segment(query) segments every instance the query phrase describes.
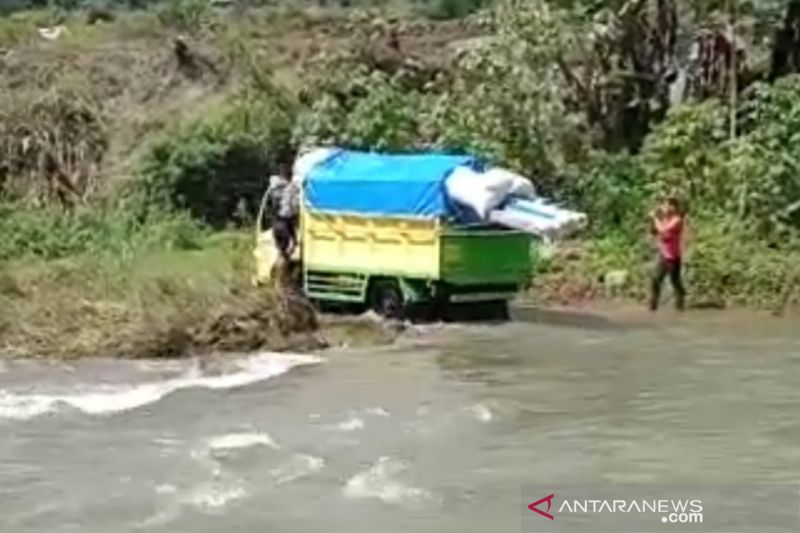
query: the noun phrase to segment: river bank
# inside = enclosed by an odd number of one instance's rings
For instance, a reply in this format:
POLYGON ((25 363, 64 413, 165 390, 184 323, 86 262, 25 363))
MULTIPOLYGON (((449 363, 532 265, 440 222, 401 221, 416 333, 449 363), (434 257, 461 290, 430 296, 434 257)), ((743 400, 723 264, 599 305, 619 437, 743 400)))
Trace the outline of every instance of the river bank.
MULTIPOLYGON (((651 243, 644 239, 599 236, 566 242, 547 250, 540 259, 530 288, 521 300, 547 308, 589 310, 645 309, 656 255, 651 243)), ((757 313, 780 316, 793 316, 800 310, 800 276, 797 271, 797 251, 774 249, 757 242, 742 243, 738 248, 724 239, 702 233, 705 228, 700 226, 688 243, 684 260, 683 277, 688 292, 686 305, 689 310, 706 310, 757 313)), ((672 288, 666 279, 660 307, 666 311, 673 307, 672 288)))
POLYGON ((21 260, 0 265, 0 353, 3 357, 67 359, 94 357, 139 358, 170 358, 214 352, 316 350, 331 346, 377 344, 391 341, 394 334, 386 325, 368 318, 320 318, 304 300, 280 295, 268 288, 258 289, 252 286, 249 240, 239 235, 218 235, 194 250, 158 250, 137 252, 128 257, 79 256, 55 261, 21 260))
MULTIPOLYGON (((363 347, 391 344, 402 329, 372 316, 319 315, 304 299, 278 295, 270 288, 256 288, 250 283, 251 269, 249 240, 238 236, 219 237, 197 250, 159 250, 114 260, 84 257, 45 262, 17 262, 0 267, 0 358, 65 360, 98 358, 147 359, 187 358, 195 355, 265 351, 315 352, 334 347, 363 347)), ((511 306, 512 321, 569 327, 610 329, 651 326, 655 323, 685 319, 676 317, 668 298, 659 314, 649 313, 640 301, 626 293, 612 291, 598 281, 593 290, 571 291, 586 278, 544 277, 534 279, 534 288, 511 306)), ((687 312, 690 320, 727 320, 763 323, 773 312, 742 307, 697 311, 696 302, 687 312)), ((794 317, 792 308, 785 313, 794 317)))

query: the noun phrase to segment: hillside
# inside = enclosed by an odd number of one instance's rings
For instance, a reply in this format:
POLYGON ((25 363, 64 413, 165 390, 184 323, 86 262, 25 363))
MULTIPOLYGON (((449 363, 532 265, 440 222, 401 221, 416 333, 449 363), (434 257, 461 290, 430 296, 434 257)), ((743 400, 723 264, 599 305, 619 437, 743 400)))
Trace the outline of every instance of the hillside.
POLYGON ((331 52, 360 54, 387 68, 400 68, 406 59, 444 57, 446 46, 476 33, 463 23, 413 22, 397 27, 404 51, 389 49, 378 25, 368 26, 339 11, 264 11, 239 15, 207 13, 208 19, 199 19, 194 25, 179 21, 171 27, 163 13, 137 12, 120 14, 114 21, 88 26, 83 13, 75 13, 63 22, 64 33, 52 42, 37 34, 36 16, 29 16, 7 43, 0 59, 0 153, 5 154, 0 167, 4 192, 31 197, 36 203, 57 198, 67 203, 82 202, 107 190, 109 184, 132 173, 132 160, 149 139, 195 115, 206 113, 249 78, 265 75, 295 90, 315 62, 331 52))

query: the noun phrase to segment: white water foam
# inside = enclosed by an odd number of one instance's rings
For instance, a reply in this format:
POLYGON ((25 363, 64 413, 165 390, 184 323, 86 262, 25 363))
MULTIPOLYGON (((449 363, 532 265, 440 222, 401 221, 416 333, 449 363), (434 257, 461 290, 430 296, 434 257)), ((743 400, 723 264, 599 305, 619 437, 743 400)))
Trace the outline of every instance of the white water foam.
POLYGON ((0 391, 0 418, 19 420, 25 420, 58 410, 63 407, 70 407, 90 415, 106 415, 124 412, 154 403, 173 393, 183 389, 200 388, 216 390, 237 388, 256 383, 285 373, 297 366, 321 363, 324 359, 308 355, 261 354, 238 361, 238 370, 231 373, 213 376, 204 376, 193 370, 180 377, 158 382, 141 384, 127 387, 109 386, 97 386, 83 393, 64 395, 40 394, 22 394, 5 391, 0 391))
POLYGON ((399 460, 384 456, 368 469, 355 475, 348 480, 344 488, 344 493, 346 497, 361 499, 377 499, 387 504, 402 505, 414 505, 433 500, 433 495, 427 490, 407 485, 391 478, 407 469, 407 465, 399 460))
POLYGON ((308 476, 320 471, 324 467, 325 463, 322 458, 304 454, 295 454, 285 463, 270 471, 271 476, 275 479, 277 485, 288 483, 308 476))
POLYGON ((483 404, 476 404, 471 407, 471 411, 476 420, 484 423, 488 423, 492 421, 494 417, 493 413, 487 405, 483 404))
POLYGON ((244 487, 239 484, 231 484, 209 483, 197 487, 188 494, 181 502, 211 514, 215 514, 221 511, 230 503, 246 498, 248 494, 244 487))
POLYGON ((341 423, 337 424, 336 428, 342 431, 355 431, 364 428, 365 424, 363 420, 357 417, 351 417, 351 418, 341 423))
POLYGON ((179 518, 184 508, 190 507, 205 513, 215 515, 221 514, 229 504, 247 498, 249 494, 243 485, 237 482, 225 483, 214 481, 199 485, 184 492, 180 491, 176 486, 169 484, 160 485, 155 488, 155 492, 162 501, 162 508, 151 516, 139 523, 137 529, 146 530, 165 525, 179 518))
POLYGON ((366 413, 373 416, 382 417, 390 417, 390 413, 385 409, 381 407, 375 407, 371 408, 367 408, 366 413))
POLYGON ((259 433, 233 433, 222 435, 209 439, 207 443, 210 450, 235 450, 249 448, 259 446, 263 446, 275 449, 279 448, 270 435, 261 432, 259 433))
POLYGON ((235 458, 243 451, 256 448, 267 448, 273 450, 281 449, 268 433, 260 432, 240 432, 220 435, 206 439, 202 445, 190 451, 190 457, 209 471, 213 479, 218 480, 224 476, 223 466, 230 459, 235 458))
POLYGON ((157 486, 155 490, 156 494, 160 495, 164 495, 175 494, 178 490, 176 486, 169 484, 163 484, 157 486))

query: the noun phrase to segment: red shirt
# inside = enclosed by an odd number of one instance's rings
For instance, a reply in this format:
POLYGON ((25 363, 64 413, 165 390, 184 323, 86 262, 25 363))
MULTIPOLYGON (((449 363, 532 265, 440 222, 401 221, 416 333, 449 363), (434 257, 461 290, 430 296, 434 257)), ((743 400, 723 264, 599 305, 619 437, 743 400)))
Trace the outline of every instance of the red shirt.
POLYGON ((662 227, 658 230, 658 242, 660 254, 663 259, 670 260, 680 259, 682 255, 682 236, 684 224, 682 216, 676 215, 661 222, 662 227))

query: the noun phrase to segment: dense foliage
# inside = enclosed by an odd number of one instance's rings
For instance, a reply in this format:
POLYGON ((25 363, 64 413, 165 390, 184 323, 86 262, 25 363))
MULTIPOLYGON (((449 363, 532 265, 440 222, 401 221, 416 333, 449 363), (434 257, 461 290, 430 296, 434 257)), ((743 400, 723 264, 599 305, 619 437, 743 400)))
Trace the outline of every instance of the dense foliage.
POLYGON ((186 210, 195 218, 219 229, 232 222, 239 223, 250 221, 257 210, 269 174, 281 160, 291 157, 290 146, 291 125, 290 118, 269 100, 254 102, 243 95, 235 98, 217 110, 165 134, 151 145, 140 163, 140 180, 132 184, 130 193, 145 205, 186 210))

